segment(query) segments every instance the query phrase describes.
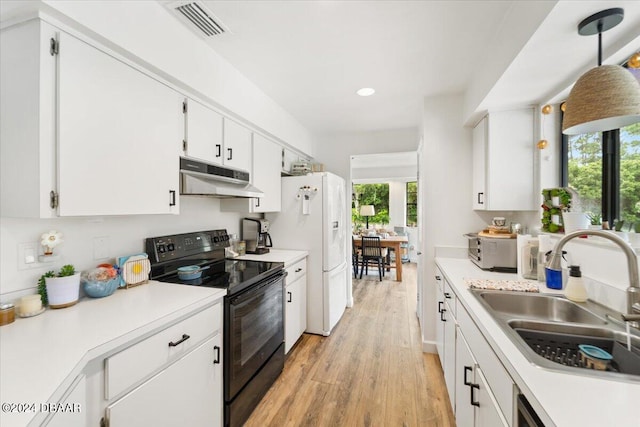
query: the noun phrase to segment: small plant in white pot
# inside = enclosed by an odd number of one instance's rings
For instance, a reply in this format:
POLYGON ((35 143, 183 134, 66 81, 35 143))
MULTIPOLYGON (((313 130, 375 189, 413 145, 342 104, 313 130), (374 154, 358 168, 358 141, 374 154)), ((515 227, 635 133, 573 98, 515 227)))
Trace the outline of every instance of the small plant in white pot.
POLYGON ((52 308, 64 308, 76 304, 79 298, 80 280, 80 272, 76 272, 73 265, 64 265, 57 274, 52 271, 47 272, 41 276, 38 282, 38 291, 41 296, 43 305, 47 305, 52 308))

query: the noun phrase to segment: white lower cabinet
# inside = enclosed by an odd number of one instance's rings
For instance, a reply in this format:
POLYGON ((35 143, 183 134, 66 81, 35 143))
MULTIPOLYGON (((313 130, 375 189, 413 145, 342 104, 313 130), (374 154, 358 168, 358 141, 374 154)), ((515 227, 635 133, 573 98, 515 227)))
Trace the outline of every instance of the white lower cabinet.
POLYGON ((175 426, 222 425, 222 390, 220 386, 222 379, 222 354, 221 350, 222 338, 221 334, 217 334, 177 361, 107 407, 106 416, 110 427, 129 426, 175 426))
POLYGON ((288 353, 293 346, 303 334, 307 326, 307 309, 307 293, 306 258, 286 268, 287 273, 285 292, 285 353, 288 353))
POLYGON ((440 270, 436 270, 437 296, 436 346, 440 357, 445 381, 452 408, 455 414, 457 427, 471 426, 476 427, 483 426, 487 427, 510 426, 514 425, 514 408, 515 384, 457 297, 449 283, 445 280, 440 270))
POLYGON ((483 373, 473 355, 462 333, 458 331, 456 343, 456 378, 455 385, 456 391, 455 406, 456 424, 461 427, 465 426, 486 427, 510 426, 505 419, 483 373))

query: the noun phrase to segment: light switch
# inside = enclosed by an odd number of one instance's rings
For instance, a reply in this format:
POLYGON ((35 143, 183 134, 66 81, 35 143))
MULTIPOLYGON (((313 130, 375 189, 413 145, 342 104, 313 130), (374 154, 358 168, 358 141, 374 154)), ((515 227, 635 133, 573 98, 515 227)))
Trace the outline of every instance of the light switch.
POLYGON ((18 255, 17 259, 18 263, 18 269, 23 270, 32 268, 36 268, 40 265, 37 261, 37 251, 39 246, 37 242, 29 242, 27 243, 22 243, 18 244, 18 255))

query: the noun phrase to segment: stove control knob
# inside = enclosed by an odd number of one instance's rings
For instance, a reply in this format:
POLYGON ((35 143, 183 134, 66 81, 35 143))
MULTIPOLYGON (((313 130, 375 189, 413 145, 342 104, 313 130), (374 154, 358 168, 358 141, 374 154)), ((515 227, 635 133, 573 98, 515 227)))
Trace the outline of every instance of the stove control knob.
POLYGON ((167 246, 167 250, 170 252, 174 250, 175 248, 174 244, 173 243, 169 243, 167 246))
POLYGON ((165 251, 165 246, 164 244, 160 244, 159 246, 158 244, 158 252, 160 253, 164 253, 165 251))

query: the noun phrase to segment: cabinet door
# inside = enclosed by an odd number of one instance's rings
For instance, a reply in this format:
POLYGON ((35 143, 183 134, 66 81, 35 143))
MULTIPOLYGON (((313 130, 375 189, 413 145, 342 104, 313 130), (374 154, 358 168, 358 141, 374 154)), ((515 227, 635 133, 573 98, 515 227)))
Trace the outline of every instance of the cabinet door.
POLYGON ((252 181, 255 186, 265 193, 265 197, 258 199, 253 199, 254 207, 253 212, 279 212, 281 209, 281 178, 280 173, 281 147, 273 142, 255 133, 253 135, 253 174, 252 181))
POLYGON ((86 383, 85 376, 81 375, 75 380, 65 398, 59 403, 64 406, 64 411, 52 413, 50 418, 43 423, 48 427, 84 427, 87 425, 86 404, 86 383))
POLYGON ((59 37, 58 80, 58 167, 59 216, 178 213, 179 161, 183 135, 182 96, 168 87, 111 56, 68 34, 61 33, 59 37))
POLYGON ((437 285, 437 289, 436 293, 437 297, 436 328, 436 346, 440 361, 443 370, 444 372, 444 334, 445 322, 441 316, 442 310, 444 307, 444 298, 443 291, 442 274, 437 270, 435 278, 437 285))
POLYGON ((218 164, 222 164, 223 138, 223 117, 213 110, 191 99, 186 99, 185 126, 185 136, 186 146, 185 155, 218 164))
POLYGON ((221 344, 222 336, 218 334, 140 386, 107 407, 106 414, 110 427, 129 426, 127 427, 164 426, 218 426, 222 424, 222 351, 221 344))
POLYGON ((224 118, 224 142, 223 161, 225 165, 247 171, 251 171, 251 136, 252 134, 250 130, 229 119, 224 118))
POLYGON ((487 209, 494 210, 536 210, 540 207, 534 195, 534 135, 534 112, 532 108, 495 112, 490 113, 488 117, 487 144, 488 155, 486 167, 486 184, 489 192, 487 199, 487 209))
POLYGON ((494 396, 488 386, 487 381, 483 373, 481 368, 477 368, 475 374, 475 380, 477 387, 472 396, 477 404, 475 408, 475 427, 508 427, 509 425, 505 419, 494 396))
POLYGON ((485 199, 487 198, 486 189, 486 181, 485 177, 486 157, 487 118, 485 117, 479 122, 473 130, 473 161, 472 166, 473 170, 472 174, 473 180, 473 209, 478 210, 482 210, 486 209, 485 199))
POLYGON ((444 325, 444 335, 443 339, 444 347, 444 375, 450 400, 453 406, 455 401, 456 353, 456 324, 453 312, 448 303, 445 302, 443 310, 442 317, 445 320, 444 325))
POLYGON ((285 352, 287 354, 300 337, 306 328, 306 276, 304 276, 287 285, 286 289, 285 310, 285 352))
POLYGON ((457 427, 470 427, 474 426, 474 407, 471 403, 471 384, 475 382, 474 376, 477 364, 462 333, 458 330, 456 345, 456 356, 455 403, 451 402, 454 409, 457 427))

